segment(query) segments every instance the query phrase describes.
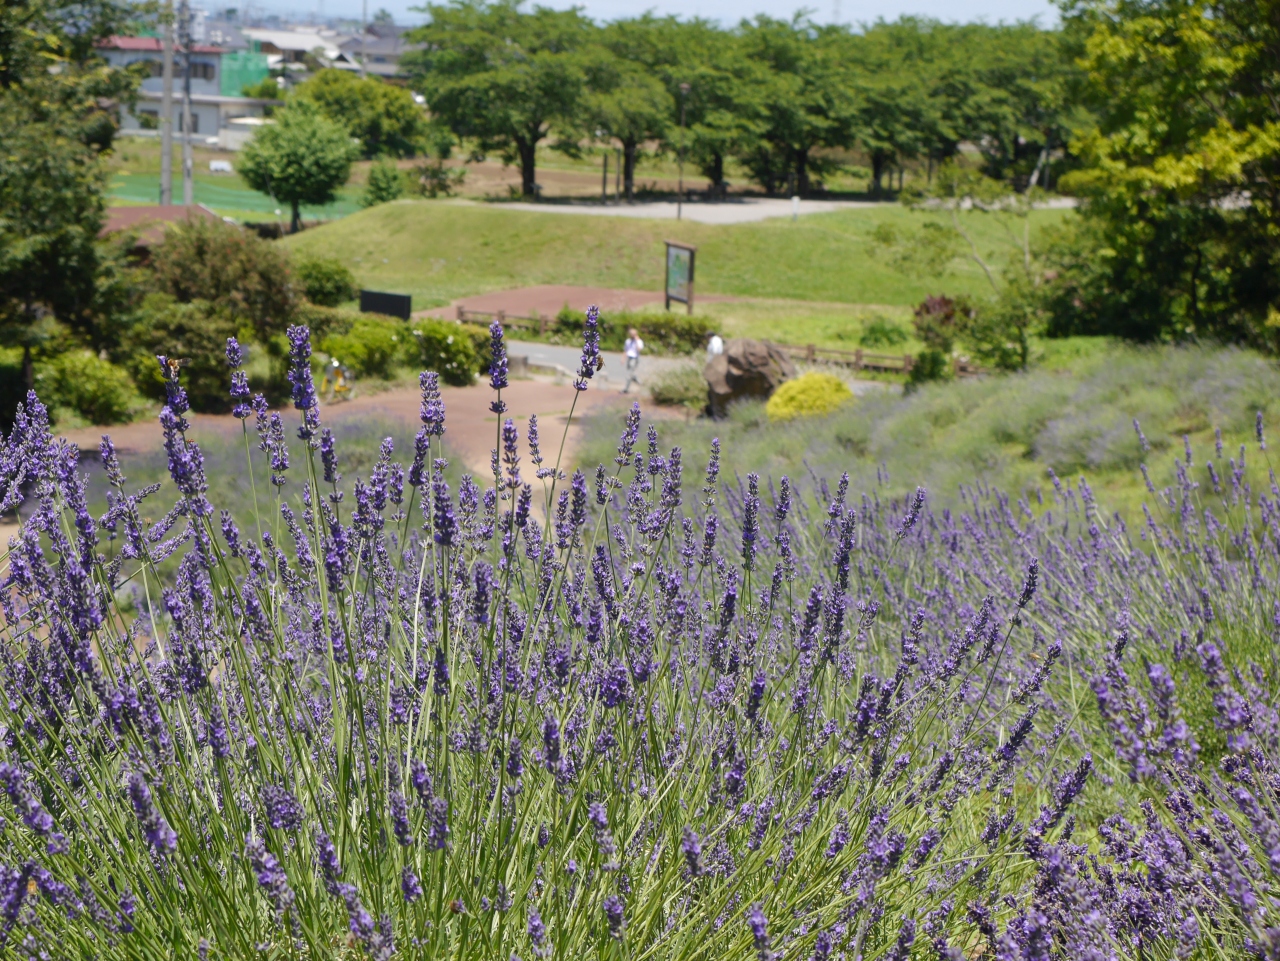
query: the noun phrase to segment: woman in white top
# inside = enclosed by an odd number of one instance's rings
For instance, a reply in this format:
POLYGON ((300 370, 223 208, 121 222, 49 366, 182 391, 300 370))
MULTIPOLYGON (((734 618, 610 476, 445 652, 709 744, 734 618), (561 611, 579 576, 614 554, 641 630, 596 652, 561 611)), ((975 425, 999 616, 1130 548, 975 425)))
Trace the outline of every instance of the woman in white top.
POLYGON ((627 377, 622 393, 628 393, 632 383, 640 384, 636 374, 640 360, 640 355, 644 348, 644 344, 635 328, 630 328, 624 345, 625 363, 627 377))
POLYGON ((718 333, 713 332, 708 335, 707 349, 706 349, 708 362, 724 352, 724 344, 723 340, 718 333))

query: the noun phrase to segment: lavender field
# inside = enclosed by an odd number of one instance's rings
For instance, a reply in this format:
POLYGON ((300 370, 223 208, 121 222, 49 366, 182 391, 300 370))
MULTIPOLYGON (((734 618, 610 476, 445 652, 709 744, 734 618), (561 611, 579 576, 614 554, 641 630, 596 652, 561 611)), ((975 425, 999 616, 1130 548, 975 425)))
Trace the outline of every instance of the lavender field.
MULTIPOLYGON (((100 456, 112 489, 105 514, 92 515, 77 451, 51 436, 45 407, 31 394, 0 455, 0 507, 23 514, 4 561, 0 784, 0 955, 17 958, 734 959, 1066 959, 1280 958, 1280 719, 1276 707, 1280 604, 1280 488, 1270 470, 1261 413, 1248 448, 1162 449, 1139 466, 1171 486, 1151 484, 1141 525, 1106 513, 1083 480, 1022 500, 976 482, 945 510, 922 487, 904 498, 839 476, 721 472, 731 450, 670 448, 634 407, 611 459, 592 471, 560 471, 558 436, 519 435, 502 398, 507 376, 500 327, 493 334, 494 471, 459 481, 441 456, 449 424, 433 373, 422 374, 422 429, 401 463, 391 442, 362 476, 344 476, 344 449, 319 418, 305 328, 291 329, 294 412, 286 420, 248 392, 239 345, 228 343, 228 384, 245 426, 245 454, 270 468, 248 514, 212 505, 200 439, 188 435, 186 396, 173 367, 163 414, 170 483, 132 488, 108 439, 100 456)), ((577 390, 590 389, 599 344, 589 317, 577 390)))

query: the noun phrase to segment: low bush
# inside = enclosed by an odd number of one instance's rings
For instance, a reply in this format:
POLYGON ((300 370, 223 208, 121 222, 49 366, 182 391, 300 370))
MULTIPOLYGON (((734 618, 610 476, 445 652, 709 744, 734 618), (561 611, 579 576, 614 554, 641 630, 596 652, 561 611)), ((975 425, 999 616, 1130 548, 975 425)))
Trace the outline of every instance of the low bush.
POLYGON ((334 307, 358 297, 359 288, 352 272, 337 258, 311 258, 295 261, 295 271, 305 296, 313 304, 329 307, 334 307))
POLYGON ((214 305, 237 322, 248 322, 263 343, 292 323, 300 293, 285 249, 239 227, 206 218, 196 218, 169 228, 164 241, 153 249, 151 287, 183 304, 201 300, 214 305))
MULTIPOLYGON (((599 325, 601 349, 613 351, 622 351, 628 328, 636 327, 645 343, 647 353, 688 354, 704 349, 709 335, 719 330, 715 320, 700 316, 675 313, 659 314, 621 312, 611 313, 601 312, 599 325)), ((550 339, 565 343, 580 342, 586 314, 565 306, 557 315, 550 339)))
POLYGON ((859 340, 860 346, 867 348, 879 348, 900 346, 908 341, 909 334, 902 326, 887 318, 876 316, 865 325, 859 340))
POLYGON ((230 408, 226 387, 227 375, 225 354, 227 338, 237 335, 237 323, 224 307, 201 300, 183 304, 167 294, 150 294, 145 299, 137 321, 127 334, 125 365, 138 388, 144 395, 156 399, 164 397, 164 381, 155 357, 162 355, 181 362, 185 387, 193 410, 205 412, 221 412, 230 408))
POLYGON ((320 343, 320 349, 349 367, 360 376, 385 378, 390 376, 397 361, 404 356, 411 337, 408 326, 397 320, 364 314, 359 316, 345 332, 327 335, 320 343))
POLYGON ((664 371, 654 378, 650 387, 650 394, 655 403, 671 406, 678 406, 693 410, 701 410, 706 407, 708 399, 708 386, 701 366, 689 365, 674 368, 664 371))
POLYGON ((87 350, 73 350, 59 355, 40 365, 37 375, 41 391, 55 407, 69 409, 92 424, 107 425, 127 421, 141 401, 131 379, 125 370, 87 350))
POLYGON ((393 161, 383 159, 374 163, 369 170, 366 188, 360 199, 361 206, 370 207, 397 199, 404 194, 404 176, 393 161))
POLYGON ((947 380, 952 377, 954 370, 949 354, 935 348, 928 348, 914 355, 912 367, 908 376, 908 385, 917 386, 927 382, 947 380))
POLYGON ((476 325, 461 325, 453 322, 423 319, 412 322, 411 333, 416 342, 418 363, 425 370, 437 372, 441 380, 452 386, 470 386, 474 381, 474 376, 481 366, 475 344, 475 334, 470 328, 476 325))
POLYGON ((784 383, 775 390, 766 403, 766 413, 771 421, 788 421, 799 417, 824 416, 831 413, 853 398, 853 394, 843 381, 831 374, 819 372, 810 372, 784 383))

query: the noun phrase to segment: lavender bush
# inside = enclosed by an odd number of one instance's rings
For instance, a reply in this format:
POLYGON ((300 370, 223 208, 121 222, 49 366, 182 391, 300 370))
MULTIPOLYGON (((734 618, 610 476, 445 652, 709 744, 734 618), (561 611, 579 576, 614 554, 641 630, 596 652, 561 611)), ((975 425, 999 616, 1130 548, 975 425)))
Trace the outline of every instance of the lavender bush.
MULTIPOLYGON (((788 959, 1280 957, 1276 894, 1280 868, 1280 777, 1274 653, 1280 622, 1280 490, 1257 496, 1244 480, 1244 455, 1215 451, 1214 490, 1199 488, 1180 460, 1177 485, 1154 493, 1147 526, 1135 532, 1102 515, 1087 485, 1056 485, 1048 503, 1013 503, 995 490, 968 489, 962 510, 933 512, 923 489, 901 502, 833 483, 720 476, 718 442, 695 467, 632 410, 611 465, 565 476, 531 419, 523 442, 512 420, 500 421, 491 477, 446 481, 445 412, 434 373, 422 374, 422 427, 404 464, 388 440, 367 475, 344 485, 342 448, 322 422, 311 379, 307 330, 290 330, 294 421, 238 395, 247 453, 270 468, 251 518, 215 509, 176 367, 168 366, 162 423, 176 502, 158 522, 144 522, 157 487, 130 490, 109 438, 99 452, 113 491, 103 516, 90 515, 76 449, 50 436, 46 409, 30 394, 0 452, 0 510, 24 503, 24 521, 5 554, 1 788, 11 806, 0 829, 0 940, 15 957, 545 958, 788 959), (291 459, 287 432, 306 443, 291 459)), ((593 311, 576 390, 586 390, 597 365, 593 311)), ((504 351, 495 331, 494 410, 506 413, 504 351)))

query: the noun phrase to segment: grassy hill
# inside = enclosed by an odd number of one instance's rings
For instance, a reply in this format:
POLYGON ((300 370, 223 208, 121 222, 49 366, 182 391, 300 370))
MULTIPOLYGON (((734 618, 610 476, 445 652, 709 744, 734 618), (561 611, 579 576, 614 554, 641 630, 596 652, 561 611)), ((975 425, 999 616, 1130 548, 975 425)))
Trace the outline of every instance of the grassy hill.
MULTIPOLYGON (((439 304, 460 296, 533 284, 563 283, 660 290, 663 277, 663 240, 676 239, 698 245, 697 288, 703 293, 868 305, 908 306, 939 292, 985 295, 990 291, 980 269, 958 249, 942 270, 916 269, 915 247, 938 217, 893 205, 728 226, 523 211, 464 201, 401 201, 369 209, 284 241, 299 253, 337 257, 349 265, 363 285, 414 294, 416 309, 439 304)), ((1003 228, 986 214, 965 213, 965 221, 985 256, 1003 265, 1011 250, 1003 228)), ((1073 213, 1046 209, 1032 214, 1032 237, 1073 213)))

